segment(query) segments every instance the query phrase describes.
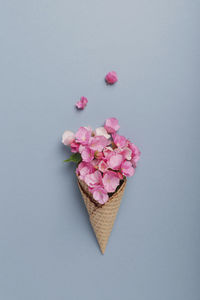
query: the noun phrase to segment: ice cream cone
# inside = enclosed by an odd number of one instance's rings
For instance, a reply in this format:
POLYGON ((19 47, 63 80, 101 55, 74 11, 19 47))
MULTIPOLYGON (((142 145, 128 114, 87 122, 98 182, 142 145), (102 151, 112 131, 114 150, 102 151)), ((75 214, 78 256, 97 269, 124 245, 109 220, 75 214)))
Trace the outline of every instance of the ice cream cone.
POLYGON ((95 201, 86 184, 81 180, 77 177, 78 181, 78 185, 81 193, 88 212, 91 224, 94 231, 101 250, 102 254, 104 254, 109 237, 119 208, 126 184, 126 178, 122 184, 119 188, 109 199, 106 203, 102 205, 95 201))

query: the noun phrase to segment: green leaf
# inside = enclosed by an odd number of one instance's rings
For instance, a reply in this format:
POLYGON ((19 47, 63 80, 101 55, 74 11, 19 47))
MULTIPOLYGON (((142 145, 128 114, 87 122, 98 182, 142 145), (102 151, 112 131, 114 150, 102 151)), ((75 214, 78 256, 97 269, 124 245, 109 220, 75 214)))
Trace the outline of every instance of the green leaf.
POLYGON ((82 159, 80 153, 76 153, 72 154, 67 160, 64 160, 64 162, 73 162, 78 164, 82 159))

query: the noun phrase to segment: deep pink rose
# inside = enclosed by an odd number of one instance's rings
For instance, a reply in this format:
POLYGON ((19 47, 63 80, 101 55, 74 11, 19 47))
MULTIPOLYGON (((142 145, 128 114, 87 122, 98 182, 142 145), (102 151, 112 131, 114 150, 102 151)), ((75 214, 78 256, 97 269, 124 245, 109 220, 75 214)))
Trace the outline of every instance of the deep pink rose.
POLYGON ((105 81, 109 84, 113 84, 118 81, 117 75, 115 71, 112 71, 108 73, 107 74, 105 77, 105 81))

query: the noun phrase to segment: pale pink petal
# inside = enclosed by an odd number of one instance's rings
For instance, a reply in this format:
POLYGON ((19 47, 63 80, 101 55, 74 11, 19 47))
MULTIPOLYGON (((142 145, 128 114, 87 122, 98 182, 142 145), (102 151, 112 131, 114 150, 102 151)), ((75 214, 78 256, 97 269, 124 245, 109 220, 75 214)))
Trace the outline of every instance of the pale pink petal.
POLYGON ((108 141, 104 136, 94 136, 96 137, 91 137, 89 141, 89 146, 92 150, 101 152, 103 149, 104 148, 108 145, 109 142, 108 141))
POLYGON ((94 153, 95 158, 99 160, 103 158, 103 153, 101 152, 95 151, 95 155, 94 153))
POLYGON ((65 131, 62 136, 62 143, 65 145, 69 145, 74 141, 75 137, 74 133, 71 131, 65 131))
POLYGON ((92 133, 92 130, 89 128, 84 127, 80 127, 76 134, 75 133, 76 140, 79 144, 80 143, 84 145, 88 144, 90 138, 92 133))
POLYGON ((121 170, 123 175, 128 176, 133 176, 135 171, 135 169, 133 167, 131 162, 129 161, 124 161, 121 166, 121 170))
POLYGON ((112 154, 107 161, 108 167, 114 170, 119 170, 121 165, 123 161, 123 156, 120 154, 113 152, 112 154))
POLYGON ((116 146, 120 148, 123 148, 127 146, 128 144, 128 143, 127 139, 123 136, 116 134, 118 133, 113 133, 115 134, 112 134, 113 140, 116 146))
POLYGON ((99 170, 103 173, 107 171, 108 167, 105 161, 101 160, 98 166, 99 170))
POLYGON ((120 148, 116 148, 114 151, 117 153, 121 154, 123 156, 125 160, 131 160, 132 156, 132 150, 130 148, 126 147, 122 149, 120 148))
POLYGON ((119 130, 120 127, 117 119, 115 118, 111 118, 107 119, 104 125, 104 126, 108 133, 114 133, 119 130))
POLYGON ((99 186, 100 187, 97 187, 92 190, 93 198, 98 202, 101 204, 103 204, 107 202, 109 198, 107 192, 104 188, 99 186))
POLYGON ((105 77, 106 82, 109 84, 113 84, 118 81, 117 75, 115 71, 112 71, 108 73, 105 77))
POLYGON ((103 136, 108 139, 110 138, 110 135, 109 135, 104 127, 98 127, 100 128, 96 128, 94 132, 95 136, 103 136))
POLYGON ((79 109, 84 109, 88 102, 87 98, 82 96, 78 102, 76 103, 76 107, 79 109))
POLYGON ((109 193, 115 192, 116 189, 119 184, 120 180, 116 172, 110 171, 106 171, 108 172, 104 173, 103 179, 102 182, 103 180, 103 185, 106 191, 109 193))
POLYGON ((132 157, 131 161, 135 168, 137 164, 137 163, 140 158, 141 153, 137 146, 130 142, 129 143, 128 147, 129 145, 129 147, 132 151, 132 157))
POLYGON ((86 162, 91 162, 93 160, 94 156, 94 151, 87 147, 86 147, 82 150, 81 154, 82 160, 86 162))
POLYGON ((89 174, 85 176, 85 182, 88 186, 92 188, 94 187, 102 184, 102 177, 101 172, 97 170, 98 171, 96 171, 93 173, 89 174))
POLYGON ((80 179, 83 180, 84 180, 86 175, 93 173, 95 170, 95 169, 91 163, 81 162, 80 164, 79 162, 78 168, 77 166, 76 172, 80 179))
POLYGON ((71 152, 75 153, 79 152, 79 148, 80 144, 75 142, 76 141, 73 141, 70 146, 71 146, 71 152))
POLYGON ((110 147, 106 147, 103 149, 103 153, 106 159, 110 159, 109 158, 112 154, 113 153, 113 149, 110 147))

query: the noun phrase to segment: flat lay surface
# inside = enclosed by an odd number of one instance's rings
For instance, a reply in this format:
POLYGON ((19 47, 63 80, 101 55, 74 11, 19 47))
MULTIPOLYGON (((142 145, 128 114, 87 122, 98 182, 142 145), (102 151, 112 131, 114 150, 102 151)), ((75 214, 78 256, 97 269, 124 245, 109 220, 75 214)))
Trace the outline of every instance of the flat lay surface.
POLYGON ((13 0, 2 2, 0 12, 0 83, 0 128, 1 132, 0 169, 0 300, 80 300, 122 300, 200 300, 200 294, 200 194, 199 181, 200 175, 199 156, 200 150, 199 127, 200 92, 199 83, 199 55, 200 51, 199 32, 200 1, 160 1, 156 0, 150 1, 92 1, 13 0), (141 157, 134 176, 128 179, 121 205, 104 256, 100 251, 76 182, 75 167, 72 163, 64 164, 63 160, 69 158, 70 152, 61 142, 62 134, 65 130, 77 131, 80 126, 89 125, 94 128, 102 126, 104 121, 111 117, 117 117, 120 125, 119 133, 131 139, 141 150, 141 157), (119 80, 113 85, 107 85, 104 80, 106 73, 116 71, 119 80), (88 103, 84 110, 76 110, 75 105, 81 96, 87 97, 88 103))

